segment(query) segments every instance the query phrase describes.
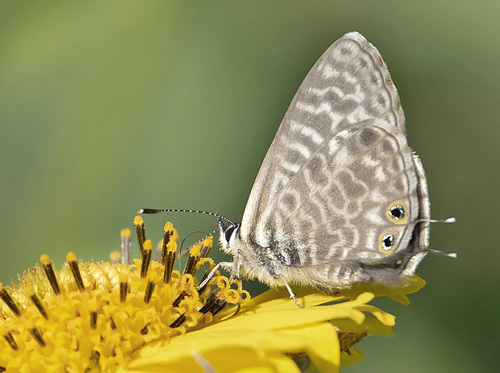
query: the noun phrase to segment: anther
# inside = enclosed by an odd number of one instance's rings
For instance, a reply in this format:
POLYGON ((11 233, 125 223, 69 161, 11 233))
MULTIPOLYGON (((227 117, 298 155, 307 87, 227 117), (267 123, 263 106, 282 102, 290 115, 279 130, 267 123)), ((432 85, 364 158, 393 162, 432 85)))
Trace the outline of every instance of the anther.
POLYGON ((165 284, 169 283, 174 267, 176 257, 177 249, 177 243, 173 241, 169 243, 167 247, 167 251, 164 266, 164 272, 163 281, 165 284))
POLYGON ((76 256, 73 252, 69 252, 66 257, 66 259, 74 278, 78 288, 81 292, 85 292, 85 287, 83 281, 80 271, 78 261, 76 256))
POLYGON ((1 283, 0 284, 0 297, 11 310, 17 317, 21 316, 21 314, 20 310, 10 295, 5 288, 4 289, 1 283))
POLYGON ((149 279, 146 288, 144 297, 144 301, 147 305, 150 301, 156 284, 156 282, 151 279, 149 279))
POLYGON ((90 327, 95 330, 97 325, 97 312, 95 311, 91 311, 90 314, 90 327))
POLYGON ((124 303, 126 300, 126 299, 128 292, 128 277, 126 273, 120 273, 119 277, 120 287, 120 302, 124 303))
POLYGON ((122 229, 120 233, 121 243, 121 251, 122 263, 127 264, 129 264, 131 249, 131 233, 130 229, 126 228, 128 229, 122 229))
POLYGON ((217 290, 212 293, 209 296, 205 304, 199 311, 202 313, 206 313, 211 312, 213 316, 214 315, 221 311, 227 304, 227 300, 223 297, 220 296, 221 294, 220 290, 217 290))
POLYGON ((203 313, 204 314, 208 313, 211 310, 215 303, 215 298, 213 297, 209 297, 204 305, 200 308, 199 312, 203 313))
POLYGON ((200 254, 201 258, 206 258, 208 255, 210 250, 213 246, 213 237, 211 236, 209 236, 202 241, 201 244, 200 254))
POLYGON ((139 250, 142 258, 143 252, 143 247, 145 240, 145 227, 143 218, 139 215, 136 215, 134 219, 133 223, 135 227, 139 246, 139 250))
POLYGON ((110 261, 112 265, 115 265, 121 262, 121 256, 120 252, 116 251, 112 251, 110 254, 110 261))
POLYGON ((187 318, 185 314, 186 313, 183 313, 175 320, 169 325, 170 328, 174 328, 178 327, 183 324, 186 320, 187 318))
MULTIPOLYGON (((212 264, 206 269, 206 270, 200 281, 199 285, 196 288, 198 294, 202 294, 207 287, 209 282, 211 278, 211 274, 213 276, 212 272, 213 270, 216 266, 212 264)), ((208 263, 212 262, 209 259, 208 263)))
POLYGON ((40 331, 35 327, 34 327, 29 330, 29 331, 32 336, 42 348, 46 346, 46 344, 40 331))
POLYGON ((227 300, 224 298, 220 298, 218 297, 215 305, 211 311, 212 315, 216 315, 219 312, 227 305, 227 300))
POLYGON ((215 290, 217 291, 212 292, 208 297, 205 304, 203 305, 199 311, 200 312, 205 314, 205 313, 209 312, 213 308, 215 304, 217 299, 216 294, 219 291, 215 290))
POLYGON ((201 257, 201 243, 195 245, 191 248, 189 258, 185 268, 183 274, 189 274, 194 275, 196 271, 196 266, 199 261, 201 257))
POLYGON ((30 294, 30 298, 33 303, 36 307, 42 316, 46 319, 48 319, 48 315, 43 305, 38 297, 35 293, 30 294))
POLYGON ((48 255, 44 254, 39 257, 48 280, 55 294, 58 295, 60 294, 60 290, 56 275, 51 261, 48 255))
POLYGON ((204 285, 200 287, 197 287, 196 289, 200 295, 201 294, 202 294, 204 290, 205 290, 208 285, 208 281, 205 281, 208 277, 212 270, 213 269, 209 268, 205 271, 205 273, 202 278, 200 282, 200 284, 204 283, 204 285))
POLYGON ((14 339, 14 338, 11 333, 12 332, 8 332, 8 333, 4 335, 4 338, 12 349, 16 351, 18 350, 18 346, 14 339))
POLYGON ((186 291, 182 291, 176 299, 172 302, 172 306, 174 307, 178 307, 181 301, 186 297, 188 293, 186 291))
POLYGON ((164 235, 162 245, 162 251, 161 262, 164 266, 165 265, 167 257, 168 251, 168 245, 174 233, 174 230, 173 225, 171 222, 167 222, 164 226, 164 235))
POLYGON ((145 278, 147 275, 151 259, 152 253, 152 241, 150 240, 146 240, 143 245, 142 257, 141 270, 141 278, 145 278))

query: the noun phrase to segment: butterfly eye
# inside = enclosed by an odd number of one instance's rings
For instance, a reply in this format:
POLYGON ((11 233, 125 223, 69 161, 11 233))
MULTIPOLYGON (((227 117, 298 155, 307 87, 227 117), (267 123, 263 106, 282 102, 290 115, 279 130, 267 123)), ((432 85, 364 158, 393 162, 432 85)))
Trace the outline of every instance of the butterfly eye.
POLYGON ((389 215, 395 219, 398 220, 402 219, 404 216, 404 210, 402 206, 398 205, 397 205, 389 209, 389 215))
POLYGON ((228 226, 224 233, 225 237, 227 243, 229 243, 232 236, 235 231, 239 226, 238 224, 235 224, 228 226))
POLYGON ((393 248, 394 244, 394 235, 390 234, 384 234, 380 236, 379 243, 379 247, 382 252, 386 253, 393 248))
POLYGON ((394 223, 400 225, 409 223, 408 222, 408 220, 405 201, 401 200, 399 200, 391 203, 388 207, 386 211, 386 215, 389 220, 394 223))

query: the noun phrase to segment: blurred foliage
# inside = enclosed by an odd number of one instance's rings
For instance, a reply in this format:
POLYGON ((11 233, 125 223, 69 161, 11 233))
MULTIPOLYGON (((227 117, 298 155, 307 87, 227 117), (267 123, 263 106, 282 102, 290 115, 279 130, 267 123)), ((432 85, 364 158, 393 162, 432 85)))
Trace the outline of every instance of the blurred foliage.
MULTIPOLYGON (((0 148, 1 244, 0 281, 6 282, 38 261, 41 253, 48 253, 60 266, 70 249, 84 260, 106 258, 110 249, 119 247, 119 229, 130 226, 136 210, 141 207, 193 208, 219 212, 235 220, 240 219, 255 176, 286 109, 307 71, 331 43, 346 32, 358 30, 381 51, 399 90, 406 116, 409 142, 423 160, 427 172, 434 218, 457 217, 458 224, 433 226, 432 247, 460 253, 458 261, 434 256, 426 259, 418 273, 429 282, 425 289, 412 297, 412 306, 405 308, 391 303, 384 307, 398 315, 395 336, 362 343, 366 361, 348 371, 384 371, 491 371, 500 333, 496 320, 498 301, 498 208, 500 141, 499 110, 499 1, 393 1, 258 1, 246 2, 212 1, 0 2, 0 148)), ((164 222, 171 219, 183 235, 195 230, 212 231, 215 222, 205 216, 175 214, 146 217, 147 235, 159 241, 164 222)))

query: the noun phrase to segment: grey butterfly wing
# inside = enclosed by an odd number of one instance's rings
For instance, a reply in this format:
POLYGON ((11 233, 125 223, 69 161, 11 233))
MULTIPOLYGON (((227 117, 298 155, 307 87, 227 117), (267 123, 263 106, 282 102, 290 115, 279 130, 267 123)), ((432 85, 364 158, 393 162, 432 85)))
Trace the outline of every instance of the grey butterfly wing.
MULTIPOLYGON (((420 217, 419 176, 416 167, 417 160, 408 147, 404 136, 384 120, 375 118, 366 120, 338 133, 326 144, 317 148, 295 176, 275 198, 272 211, 261 217, 265 224, 257 227, 257 241, 273 248, 276 257, 287 267, 300 268, 300 272, 296 271, 291 275, 296 277, 300 273, 315 285, 322 282, 324 287, 333 283, 338 287, 375 278, 379 282, 394 283, 406 268, 411 258, 420 252, 422 244, 413 223, 420 217), (391 216, 391 209, 396 209, 403 215, 391 216)), ((291 282, 300 282, 300 278, 291 278, 291 282)))
POLYGON ((244 241, 271 248, 284 264, 294 267, 325 266, 330 262, 376 260, 407 247, 412 236, 408 224, 419 216, 419 206, 425 198, 419 198, 419 194, 426 194, 425 177, 418 161, 412 155, 404 135, 404 117, 397 92, 391 80, 386 66, 377 50, 358 33, 348 33, 338 40, 327 50, 310 71, 294 98, 261 167, 247 204, 241 226, 241 236, 244 241), (389 253, 379 252, 380 232, 395 227, 396 243, 389 253), (387 210, 392 202, 405 205, 405 224, 396 224, 388 219, 387 210), (388 194, 388 183, 395 189, 388 194))
POLYGON ((258 213, 272 206, 271 201, 274 197, 274 193, 288 183, 298 170, 294 165, 303 163, 311 151, 332 137, 333 132, 367 118, 384 117, 404 133, 405 129, 404 118, 397 92, 391 80, 386 66, 377 50, 359 33, 353 32, 345 35, 338 40, 323 54, 310 71, 293 99, 287 112, 267 153, 253 187, 247 204, 242 222, 242 236, 249 235, 258 213))

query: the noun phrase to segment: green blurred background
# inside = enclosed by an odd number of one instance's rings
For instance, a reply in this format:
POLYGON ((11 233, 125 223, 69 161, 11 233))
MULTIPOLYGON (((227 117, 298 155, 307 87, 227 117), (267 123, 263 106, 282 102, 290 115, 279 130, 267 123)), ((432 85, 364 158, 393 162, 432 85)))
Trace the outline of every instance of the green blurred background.
MULTIPOLYGON (((6 283, 39 260, 40 253, 49 253, 59 267, 70 249, 82 260, 108 259, 110 250, 119 249, 119 230, 131 225, 136 210, 141 207, 195 208, 218 212, 239 221, 255 176, 286 109, 306 73, 328 46, 346 32, 358 30, 381 51, 399 90, 406 116, 409 142, 423 160, 427 174, 434 218, 457 217, 457 225, 433 225, 431 247, 459 253, 459 260, 430 255, 418 269, 429 285, 413 297, 409 308, 390 302, 377 303, 398 316, 394 337, 372 337, 360 343, 366 360, 347 371, 398 372, 494 371, 498 364, 493 360, 499 346, 498 235, 500 220, 498 215, 500 115, 500 29, 498 1, 391 1, 199 1, 169 1, 1 2, 0 7, 0 146, 1 243, 0 280, 6 283)), ((212 230, 215 223, 206 216, 180 215, 146 216, 147 235, 159 241, 165 220, 171 219, 184 235, 195 229, 212 230)))

